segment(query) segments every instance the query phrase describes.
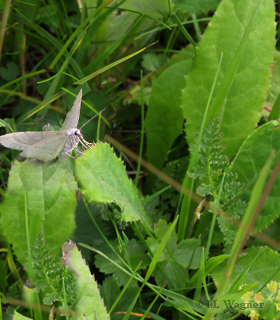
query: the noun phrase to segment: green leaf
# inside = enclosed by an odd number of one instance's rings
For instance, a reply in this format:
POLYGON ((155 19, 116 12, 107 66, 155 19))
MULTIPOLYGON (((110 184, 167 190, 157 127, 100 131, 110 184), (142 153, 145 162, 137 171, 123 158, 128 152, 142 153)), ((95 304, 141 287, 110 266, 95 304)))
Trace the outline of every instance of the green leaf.
POLYGON ((159 69, 163 64, 164 55, 162 54, 148 53, 143 56, 142 64, 141 62, 143 68, 149 71, 152 71, 156 69, 159 69))
POLYGON ((213 191, 213 187, 209 184, 205 184, 203 183, 197 188, 197 192, 200 196, 204 197, 208 195, 212 195, 214 190, 213 191))
POLYGON ((27 317, 22 315, 15 310, 13 310, 13 314, 12 319, 17 320, 30 320, 33 318, 29 318, 27 317))
POLYGON ((181 90, 185 85, 185 80, 184 75, 187 74, 191 66, 191 60, 186 60, 173 64, 168 68, 153 82, 151 95, 145 123, 147 139, 147 160, 159 168, 161 168, 168 156, 168 152, 177 137, 182 133, 183 121, 183 115, 180 107, 181 103, 180 94, 181 94, 181 90))
POLYGON ((101 298, 97 284, 88 267, 82 257, 75 244, 71 241, 65 243, 62 248, 63 250, 63 260, 66 265, 72 269, 77 276, 77 296, 78 296, 75 307, 75 311, 72 317, 73 320, 84 320, 83 315, 84 315, 86 319, 100 319, 98 320, 110 319, 110 318, 104 305, 103 299, 101 298))
POLYGON ((99 143, 91 149, 87 150, 84 155, 78 158, 76 162, 76 174, 78 179, 82 186, 81 189, 88 201, 110 203, 115 202, 121 209, 120 219, 126 222, 141 220, 142 223, 147 225, 149 224, 149 220, 144 211, 139 196, 138 191, 132 182, 127 176, 125 170, 122 160, 115 155, 109 144, 105 143, 99 143))
MULTIPOLYGON (((222 145, 222 141, 223 139, 220 128, 220 123, 218 119, 214 119, 213 121, 209 121, 209 124, 207 128, 203 128, 203 131, 199 147, 198 153, 198 157, 197 166, 192 167, 189 171, 189 176, 195 179, 200 176, 200 179, 203 179, 205 175, 208 179, 216 174, 221 175, 226 169, 229 165, 229 160, 227 156, 223 154, 224 148, 222 145)), ((191 150, 194 154, 195 150, 195 145, 191 145, 191 150)), ((204 196, 202 189, 200 195, 204 196)), ((211 186, 208 187, 211 188, 211 186)), ((212 188, 213 191, 213 185, 212 188)))
POLYGON ((212 105, 210 107, 208 120, 219 117, 221 121, 221 128, 223 132, 225 148, 225 154, 232 157, 239 148, 243 141, 254 129, 259 119, 259 113, 264 103, 265 96, 269 88, 271 73, 269 68, 272 64, 275 44, 275 10, 273 0, 261 1, 258 8, 258 1, 244 1, 227 0, 222 1, 207 28, 199 45, 192 70, 186 77, 186 86, 183 92, 182 97, 184 115, 187 119, 186 131, 189 144, 194 141, 195 132, 199 130, 222 51, 224 54, 220 72, 217 82, 218 84, 214 92, 212 105))
POLYGON ((136 0, 126 0, 121 6, 121 8, 132 10, 136 10, 135 11, 140 13, 149 15, 154 17, 158 19, 166 19, 170 13, 170 9, 172 9, 172 3, 171 1, 153 0, 155 1, 143 0, 140 1, 136 0))
MULTIPOLYGON (((276 122, 274 121, 260 127, 256 130, 245 140, 236 157, 231 172, 238 175, 238 180, 243 183, 245 183, 244 190, 240 198, 248 203, 255 183, 270 154, 274 150, 276 151, 275 155, 275 159, 273 163, 272 168, 274 167, 280 155, 280 130, 275 128, 276 122)), ((254 226, 255 230, 262 230, 276 219, 280 214, 280 197, 279 193, 280 183, 280 176, 278 175, 261 211, 254 226)))
POLYGON ((192 13, 199 13, 203 11, 211 10, 215 9, 220 2, 221 0, 174 0, 175 8, 176 11, 186 11, 192 13))
MULTIPOLYGON (((135 86, 130 92, 127 96, 124 101, 124 105, 128 104, 132 104, 134 103, 140 105, 142 100, 141 87, 139 86, 135 86)), ((145 87, 143 91, 143 96, 144 104, 149 105, 149 102, 152 88, 150 87, 145 87)), ((133 107, 133 114, 136 115, 135 113, 135 109, 133 107)))
POLYGON ((60 255, 61 246, 72 234, 75 228, 74 215, 76 202, 75 195, 77 187, 72 172, 66 164, 56 163, 51 162, 45 163, 29 160, 21 163, 16 161, 11 169, 8 186, 8 191, 3 200, 0 206, 1 218, 1 226, 9 242, 13 244, 14 252, 21 263, 25 264, 25 257, 24 253, 27 249, 26 216, 27 214, 30 241, 32 244, 32 238, 40 232, 44 235, 45 240, 49 243, 53 253, 60 255))
POLYGON ((276 51, 274 57, 271 85, 268 95, 266 99, 266 106, 269 106, 267 107, 272 108, 280 92, 280 52, 278 51, 276 51))
MULTIPOLYGON (((82 199, 81 198, 78 202, 76 210, 76 228, 74 233, 71 239, 76 243, 83 243, 93 247, 97 246, 104 242, 102 235, 107 238, 109 238, 109 230, 111 227, 111 223, 103 219, 108 220, 108 210, 105 204, 100 204, 88 205, 88 209, 91 211, 91 216, 90 215, 82 199), (98 225, 98 228, 102 231, 101 235, 93 222, 91 217, 92 216, 95 220, 98 225)), ((78 246, 81 251, 83 256, 88 263, 90 260, 90 256, 91 252, 87 249, 81 246, 78 246)))
MULTIPOLYGON (((126 261, 128 257, 130 259, 127 262, 133 270, 137 267, 140 261, 143 260, 141 264, 140 269, 145 269, 150 263, 150 259, 145 252, 146 250, 144 246, 140 243, 137 243, 135 239, 132 239, 122 248, 121 253, 116 254, 115 252, 112 252, 111 248, 105 247, 102 248, 102 252, 110 259, 116 263, 116 265, 112 263, 104 257, 100 255, 96 255, 95 259, 95 266, 100 269, 100 271, 106 274, 111 274, 113 273, 116 280, 119 286, 125 285, 129 278, 129 276, 121 270, 118 266, 126 269, 126 266, 124 266, 120 258, 124 259, 126 261)), ((119 251, 119 242, 114 240, 113 246, 119 251)))
POLYGON ((16 63, 12 62, 8 62, 6 68, 2 67, 0 69, 0 75, 4 80, 9 81, 13 80, 13 79, 17 78, 17 77, 19 73, 18 65, 16 63))
MULTIPOLYGON (((173 232, 158 260, 158 265, 155 271, 155 277, 159 286, 162 286, 167 279, 169 288, 183 288, 188 279, 188 275, 187 268, 197 268, 199 267, 201 252, 201 247, 199 247, 199 240, 195 239, 189 239, 181 241, 178 245, 177 240, 177 235, 173 232), (186 279, 183 282, 182 279, 186 279), (191 261, 191 266, 189 265, 191 261)), ((155 231, 156 239, 148 238, 147 242, 153 254, 157 251, 163 238, 170 227, 165 220, 160 220, 155 227, 155 231)))
POLYGON ((33 269, 31 273, 29 262, 25 264, 25 268, 32 274, 32 285, 35 292, 39 294, 40 290, 42 295, 44 304, 51 305, 56 301, 63 302, 63 283, 62 278, 64 278, 65 284, 65 288, 67 299, 67 305, 71 308, 74 304, 76 297, 76 280, 72 272, 67 272, 66 267, 60 260, 58 262, 56 258, 52 253, 50 248, 43 238, 42 234, 39 234, 34 237, 33 245, 31 245, 31 261, 33 269))

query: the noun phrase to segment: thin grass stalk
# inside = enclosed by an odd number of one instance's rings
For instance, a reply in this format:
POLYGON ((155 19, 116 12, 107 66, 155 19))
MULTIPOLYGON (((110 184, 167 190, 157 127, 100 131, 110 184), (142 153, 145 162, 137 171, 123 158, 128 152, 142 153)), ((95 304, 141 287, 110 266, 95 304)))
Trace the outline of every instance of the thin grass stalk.
POLYGON ((143 76, 143 72, 141 69, 141 80, 140 84, 141 92, 141 135, 139 153, 139 160, 137 164, 137 171, 135 181, 135 185, 138 186, 139 177, 140 173, 141 165, 141 161, 140 161, 142 157, 144 140, 145 130, 145 119, 144 100, 144 95, 143 76))
POLYGON ((5 5, 4 9, 0 26, 0 61, 1 63, 1 59, 3 46, 5 35, 4 37, 8 21, 11 5, 12 1, 11 0, 7 0, 3 3, 5 3, 5 5))
MULTIPOLYGON (((29 227, 28 214, 27 193, 25 192, 24 201, 25 213, 25 217, 26 237, 27 248, 28 266, 28 274, 31 280, 31 282, 33 282, 35 278, 34 273, 32 260, 31 253, 31 247, 30 240, 29 227)), ((35 309, 34 312, 34 316, 35 320, 41 320, 43 319, 41 310, 39 309, 35 309)), ((39 305, 40 303, 40 301, 38 293, 34 292, 32 295, 32 298, 35 298, 35 303, 39 305)), ((30 306, 30 311, 32 315, 32 312, 31 308, 30 306)))

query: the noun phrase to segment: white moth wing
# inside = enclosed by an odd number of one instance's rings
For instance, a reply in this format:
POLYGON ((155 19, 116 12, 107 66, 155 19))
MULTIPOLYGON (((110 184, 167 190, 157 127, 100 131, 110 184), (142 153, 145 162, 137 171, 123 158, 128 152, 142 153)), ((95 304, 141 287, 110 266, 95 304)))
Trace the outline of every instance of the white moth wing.
POLYGON ((81 89, 77 96, 73 106, 71 110, 67 113, 65 120, 62 127, 59 131, 67 131, 73 128, 77 128, 80 114, 81 103, 82 97, 82 89, 81 89))
POLYGON ((66 134, 62 132, 47 132, 52 134, 47 138, 43 139, 43 140, 32 145, 25 149, 20 155, 23 157, 35 158, 39 160, 48 161, 50 161, 54 159, 60 152, 64 147, 64 145, 66 141, 66 134))
POLYGON ((22 132, 12 133, 0 136, 0 144, 8 148, 10 148, 18 150, 24 150, 29 147, 45 139, 49 139, 50 137, 55 136, 56 132, 45 132, 41 131, 37 132, 33 132, 29 131, 30 132, 22 132))

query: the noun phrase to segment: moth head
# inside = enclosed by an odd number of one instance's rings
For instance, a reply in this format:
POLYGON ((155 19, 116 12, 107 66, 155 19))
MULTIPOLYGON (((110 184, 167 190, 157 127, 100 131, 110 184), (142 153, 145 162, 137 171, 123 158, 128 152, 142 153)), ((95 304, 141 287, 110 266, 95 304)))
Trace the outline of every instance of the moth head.
POLYGON ((75 129, 74 134, 76 136, 80 137, 82 135, 79 129, 75 129))
POLYGON ((81 134, 80 130, 76 128, 73 128, 67 131, 67 133, 68 136, 75 136, 80 137, 81 135, 81 134))

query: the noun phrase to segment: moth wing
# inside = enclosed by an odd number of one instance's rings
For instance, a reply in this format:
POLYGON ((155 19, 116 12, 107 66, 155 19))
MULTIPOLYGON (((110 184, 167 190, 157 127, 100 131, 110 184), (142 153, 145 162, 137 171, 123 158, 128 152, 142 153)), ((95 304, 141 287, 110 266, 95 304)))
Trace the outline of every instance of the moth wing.
POLYGON ((45 139, 47 139, 51 136, 55 136, 53 135, 57 132, 45 132, 41 131, 37 132, 33 132, 29 131, 30 132, 22 132, 12 133, 0 136, 0 144, 8 148, 10 148, 18 150, 24 150, 29 147, 45 139))
POLYGON ((63 148, 66 140, 66 134, 61 132, 52 132, 55 134, 50 137, 45 139, 30 146, 19 154, 23 157, 37 158, 35 159, 46 161, 50 161, 54 159, 60 152, 63 148))
POLYGON ((70 129, 75 128, 79 125, 78 124, 80 113, 81 104, 82 96, 82 89, 81 89, 77 96, 73 106, 71 110, 67 113, 65 120, 61 129, 59 130, 62 131, 66 131, 70 129))

